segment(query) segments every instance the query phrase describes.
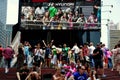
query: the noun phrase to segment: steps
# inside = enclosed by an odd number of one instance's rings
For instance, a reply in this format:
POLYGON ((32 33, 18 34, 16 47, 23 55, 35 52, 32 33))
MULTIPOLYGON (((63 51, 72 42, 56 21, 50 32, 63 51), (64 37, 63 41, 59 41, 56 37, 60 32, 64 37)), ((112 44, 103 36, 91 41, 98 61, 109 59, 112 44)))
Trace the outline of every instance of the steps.
POLYGON ((118 71, 114 70, 115 71, 111 71, 111 69, 105 69, 105 75, 107 75, 107 77, 105 78, 100 79, 103 80, 120 80, 120 74, 119 76, 118 71))
MULTIPOLYGON (((16 73, 16 68, 10 68, 9 72, 7 74, 3 73, 5 72, 4 68, 0 68, 0 80, 17 80, 16 73)), ((120 76, 117 71, 111 71, 111 69, 105 69, 105 75, 107 75, 107 77, 105 78, 100 79, 102 80, 120 80, 120 76)), ((49 74, 54 75, 53 74, 55 73, 55 69, 42 69, 42 74, 43 74, 42 76, 42 80, 45 80, 45 76, 46 76, 49 74), (47 75, 44 75, 45 74, 47 75)), ((51 75, 49 75, 49 76, 50 76, 51 75)), ((46 78, 47 78, 48 77, 46 77, 46 78)))
POLYGON ((16 73, 16 68, 10 68, 8 73, 5 74, 5 69, 4 68, 0 68, 0 80, 17 80, 16 73))
MULTIPOLYGON (((5 73, 5 69, 4 68, 0 68, 0 80, 17 80, 16 71, 18 70, 15 68, 10 68, 8 73, 6 75, 5 73)), ((52 78, 52 76, 55 72, 55 69, 43 68, 41 72, 42 74, 42 80, 44 80, 48 77, 49 78, 53 79, 52 78), (45 77, 46 75, 47 77, 45 77)))

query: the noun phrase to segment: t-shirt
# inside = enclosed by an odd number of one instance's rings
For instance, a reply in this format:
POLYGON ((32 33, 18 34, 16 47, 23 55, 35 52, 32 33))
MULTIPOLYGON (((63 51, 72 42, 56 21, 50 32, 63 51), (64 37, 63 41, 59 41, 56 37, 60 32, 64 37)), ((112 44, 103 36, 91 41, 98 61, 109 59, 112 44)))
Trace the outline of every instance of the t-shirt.
POLYGON ((68 54, 68 52, 69 48, 67 47, 63 48, 62 47, 63 56, 67 56, 68 54))
POLYGON ((29 46, 24 46, 24 53, 25 55, 29 55, 29 46))
POLYGON ((25 80, 29 73, 29 69, 20 69, 19 71, 21 80, 25 80))
POLYGON ((49 55, 51 53, 51 49, 50 48, 46 48, 46 50, 45 54, 49 55))
POLYGON ((75 80, 87 80, 87 74, 86 73, 80 74, 79 72, 75 72, 73 75, 75 80))
POLYGON ((58 10, 54 7, 50 7, 49 10, 50 14, 50 18, 54 17, 56 15, 57 11, 58 10))
POLYGON ((97 54, 95 53, 100 52, 98 54, 93 56, 93 59, 101 60, 103 55, 103 51, 101 49, 97 48, 93 51, 93 54, 97 54))
POLYGON ((4 55, 5 59, 11 59, 13 57, 14 51, 12 48, 8 47, 6 48, 5 48, 3 52, 3 57, 4 55))
POLYGON ((53 55, 57 55, 57 50, 55 49, 53 49, 53 55))

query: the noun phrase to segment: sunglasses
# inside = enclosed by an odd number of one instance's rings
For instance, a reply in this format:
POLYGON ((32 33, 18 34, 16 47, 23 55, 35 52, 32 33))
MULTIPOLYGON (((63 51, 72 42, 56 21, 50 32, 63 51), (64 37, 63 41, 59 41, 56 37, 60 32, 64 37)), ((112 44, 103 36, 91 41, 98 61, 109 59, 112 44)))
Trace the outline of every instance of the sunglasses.
POLYGON ((80 69, 84 70, 86 69, 82 68, 80 69))

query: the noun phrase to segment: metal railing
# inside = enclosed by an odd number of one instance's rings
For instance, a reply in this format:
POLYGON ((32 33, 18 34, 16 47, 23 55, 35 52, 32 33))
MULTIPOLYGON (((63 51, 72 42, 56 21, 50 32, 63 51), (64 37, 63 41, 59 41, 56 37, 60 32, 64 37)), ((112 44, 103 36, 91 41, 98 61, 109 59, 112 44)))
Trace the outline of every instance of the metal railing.
POLYGON ((86 22, 88 23, 80 22, 72 22, 58 21, 49 21, 43 23, 43 21, 39 20, 25 20, 21 21, 21 27, 24 29, 101 29, 101 23, 92 23, 86 22), (44 25, 44 23, 48 24, 46 25, 44 25))
POLYGON ((14 57, 11 62, 11 67, 15 67, 13 66, 15 65, 17 61, 18 50, 19 44, 20 46, 21 33, 22 32, 18 31, 15 36, 12 42, 11 41, 11 45, 15 52, 14 57))

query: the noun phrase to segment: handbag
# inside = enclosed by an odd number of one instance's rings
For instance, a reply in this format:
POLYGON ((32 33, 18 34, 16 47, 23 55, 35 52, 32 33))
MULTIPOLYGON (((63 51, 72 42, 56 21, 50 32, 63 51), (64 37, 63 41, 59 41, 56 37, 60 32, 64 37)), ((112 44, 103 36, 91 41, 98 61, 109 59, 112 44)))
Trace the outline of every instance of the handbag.
POLYGON ((40 60, 40 56, 36 55, 34 57, 34 61, 36 62, 40 60))

